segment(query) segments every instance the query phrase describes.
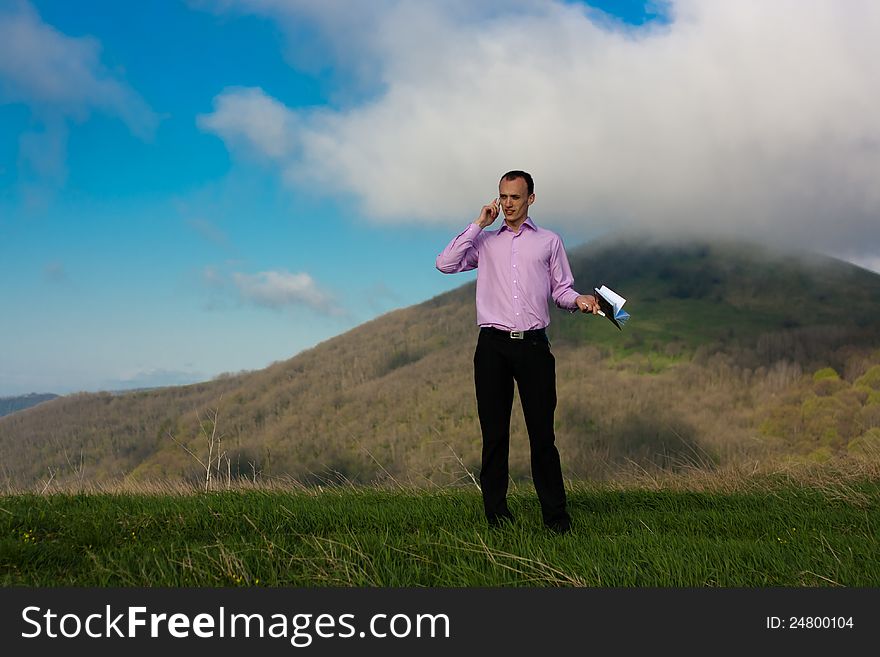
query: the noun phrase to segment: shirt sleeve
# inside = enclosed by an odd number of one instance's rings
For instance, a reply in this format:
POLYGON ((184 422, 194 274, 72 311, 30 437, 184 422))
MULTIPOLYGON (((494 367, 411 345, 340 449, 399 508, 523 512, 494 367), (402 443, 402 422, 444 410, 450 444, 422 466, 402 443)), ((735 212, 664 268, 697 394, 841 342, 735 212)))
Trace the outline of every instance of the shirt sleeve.
POLYGON ((551 252, 550 267, 551 297, 559 308, 575 311, 577 307, 575 301, 579 294, 573 287, 574 281, 567 256, 561 238, 556 237, 551 252))
POLYGON ((454 238, 436 258, 436 268, 443 273, 450 274, 468 271, 476 268, 478 264, 479 238, 482 230, 476 223, 471 223, 464 231, 454 238))

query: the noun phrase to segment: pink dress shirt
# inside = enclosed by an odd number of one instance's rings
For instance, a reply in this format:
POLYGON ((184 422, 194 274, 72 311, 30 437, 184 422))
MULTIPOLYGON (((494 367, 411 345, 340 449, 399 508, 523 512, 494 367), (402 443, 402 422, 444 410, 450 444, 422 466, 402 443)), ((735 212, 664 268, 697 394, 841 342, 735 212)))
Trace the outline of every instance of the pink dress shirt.
POLYGON ((476 223, 472 223, 448 244, 436 259, 436 268, 443 273, 457 273, 478 268, 476 296, 477 324, 507 330, 527 330, 543 328, 550 324, 548 301, 550 296, 558 307, 574 311, 577 307, 575 301, 579 294, 573 288, 574 280, 561 238, 552 231, 537 227, 528 217, 516 234, 504 224, 497 230, 482 230, 476 223))

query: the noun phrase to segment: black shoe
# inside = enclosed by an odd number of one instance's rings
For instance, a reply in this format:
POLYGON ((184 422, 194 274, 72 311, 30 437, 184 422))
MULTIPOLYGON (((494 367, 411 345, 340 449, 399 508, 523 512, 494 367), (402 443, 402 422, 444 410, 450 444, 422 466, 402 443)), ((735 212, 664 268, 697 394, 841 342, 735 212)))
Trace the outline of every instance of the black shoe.
POLYGON ((571 532, 571 521, 569 517, 565 517, 546 523, 545 526, 552 532, 558 534, 565 534, 571 532))
POLYGON ((488 525, 493 528, 498 528, 508 524, 513 524, 514 518, 511 513, 507 512, 508 513, 495 514, 491 516, 487 516, 488 525))

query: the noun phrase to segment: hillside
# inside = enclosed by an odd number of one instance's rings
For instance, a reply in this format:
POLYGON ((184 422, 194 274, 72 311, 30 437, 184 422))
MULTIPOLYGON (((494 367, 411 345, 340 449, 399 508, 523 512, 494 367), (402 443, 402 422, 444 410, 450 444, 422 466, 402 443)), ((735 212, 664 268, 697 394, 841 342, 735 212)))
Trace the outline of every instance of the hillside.
MULTIPOLYGON (((826 458, 870 451, 880 419, 880 350, 880 276, 845 263, 817 256, 773 253, 748 244, 669 244, 620 241, 594 243, 569 253, 577 285, 582 291, 604 282, 627 297, 632 319, 622 332, 600 318, 555 311, 550 330, 559 378, 557 432, 566 477, 608 479, 631 467, 671 469, 778 458, 826 458), (588 359, 598 361, 596 368, 583 368, 588 359), (804 404, 816 408, 804 415, 804 404)), ((40 481, 196 478, 200 468, 171 436, 199 455, 208 453, 202 427, 210 435, 212 412, 217 411, 217 432, 222 438, 224 476, 292 477, 309 480, 343 476, 356 482, 391 477, 416 484, 442 484, 464 480, 479 466, 480 436, 473 393, 471 360, 476 336, 473 283, 411 307, 394 311, 266 369, 194 385, 118 394, 73 394, 0 419, 0 456, 9 485, 38 485, 40 481)), ((527 440, 518 404, 514 411, 510 472, 516 479, 529 475, 527 440)))

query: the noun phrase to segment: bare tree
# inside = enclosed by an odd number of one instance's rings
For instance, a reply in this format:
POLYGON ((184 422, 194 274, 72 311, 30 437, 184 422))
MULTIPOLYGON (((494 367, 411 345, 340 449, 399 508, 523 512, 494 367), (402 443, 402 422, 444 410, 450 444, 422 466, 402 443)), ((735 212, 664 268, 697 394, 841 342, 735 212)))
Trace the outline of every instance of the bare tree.
POLYGON ((207 456, 203 459, 181 442, 169 431, 167 433, 170 438, 190 455, 205 471, 204 489, 206 493, 210 490, 212 478, 216 475, 217 480, 221 479, 221 467, 222 461, 225 457, 227 464, 227 488, 231 483, 231 466, 228 456, 222 448, 222 434, 218 433, 220 402, 222 394, 216 408, 208 409, 204 420, 198 410, 196 413, 201 433, 205 440, 207 452, 207 456), (207 426, 210 425, 210 432, 207 426))

